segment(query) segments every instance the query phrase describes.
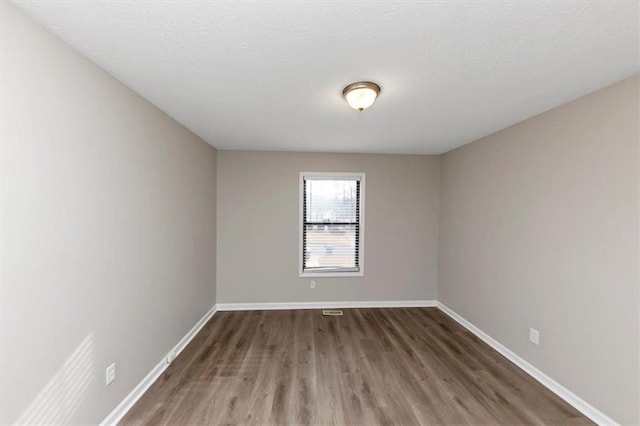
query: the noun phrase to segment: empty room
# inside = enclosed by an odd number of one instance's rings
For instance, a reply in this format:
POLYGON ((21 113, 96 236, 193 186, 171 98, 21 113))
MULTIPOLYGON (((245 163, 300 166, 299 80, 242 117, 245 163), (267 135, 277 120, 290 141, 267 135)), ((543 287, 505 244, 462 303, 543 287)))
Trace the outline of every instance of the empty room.
POLYGON ((640 425, 640 1, 268 1, 0 0, 0 424, 196 425, 640 425))

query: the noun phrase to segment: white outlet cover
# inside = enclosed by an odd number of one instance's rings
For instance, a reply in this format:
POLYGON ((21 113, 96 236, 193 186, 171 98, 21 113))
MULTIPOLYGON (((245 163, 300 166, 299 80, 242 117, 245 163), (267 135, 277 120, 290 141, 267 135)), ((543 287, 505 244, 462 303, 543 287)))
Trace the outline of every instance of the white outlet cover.
POLYGON ((529 338, 531 342, 537 345, 539 345, 539 331, 535 329, 531 328, 530 329, 530 336, 529 338))
POLYGON ((108 385, 114 381, 116 377, 116 367, 115 363, 114 363, 107 367, 105 371, 105 375, 106 385, 108 385))
POLYGON ((316 281, 314 280, 313 279, 310 283, 310 288, 312 288, 312 289, 316 288, 316 281))

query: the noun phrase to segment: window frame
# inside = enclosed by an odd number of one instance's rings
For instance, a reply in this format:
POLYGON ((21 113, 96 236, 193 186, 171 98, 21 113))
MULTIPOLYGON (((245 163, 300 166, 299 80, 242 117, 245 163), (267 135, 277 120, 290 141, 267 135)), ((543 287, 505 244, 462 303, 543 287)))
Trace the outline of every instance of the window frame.
POLYGON ((362 172, 300 172, 299 179, 299 247, 298 251, 299 263, 298 273, 300 277, 314 277, 318 278, 325 277, 364 277, 365 239, 365 180, 366 174, 362 172), (305 179, 320 180, 339 180, 348 178, 360 181, 359 217, 358 220, 359 224, 358 253, 358 263, 359 271, 349 271, 305 272, 304 267, 304 184, 305 179))

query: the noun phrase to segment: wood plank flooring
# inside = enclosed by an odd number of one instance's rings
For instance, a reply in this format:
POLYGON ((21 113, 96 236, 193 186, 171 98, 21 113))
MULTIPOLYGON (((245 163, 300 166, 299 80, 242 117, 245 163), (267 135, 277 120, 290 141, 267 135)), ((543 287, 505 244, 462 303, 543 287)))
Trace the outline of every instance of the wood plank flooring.
POLYGON ((405 425, 430 424, 592 424, 586 418, 436 308, 407 308, 403 309, 345 309, 342 317, 325 317, 317 310, 218 312, 174 362, 122 420, 121 424, 179 425, 196 424, 274 424, 307 425, 311 424, 362 425, 390 424, 405 425))

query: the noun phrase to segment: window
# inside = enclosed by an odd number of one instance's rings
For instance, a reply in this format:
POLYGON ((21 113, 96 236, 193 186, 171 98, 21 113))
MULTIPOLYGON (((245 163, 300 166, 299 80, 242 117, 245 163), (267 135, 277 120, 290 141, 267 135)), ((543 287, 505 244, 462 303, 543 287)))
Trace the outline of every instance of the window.
POLYGON ((365 177, 364 173, 300 173, 300 228, 300 276, 363 276, 364 206, 364 189, 365 177))

